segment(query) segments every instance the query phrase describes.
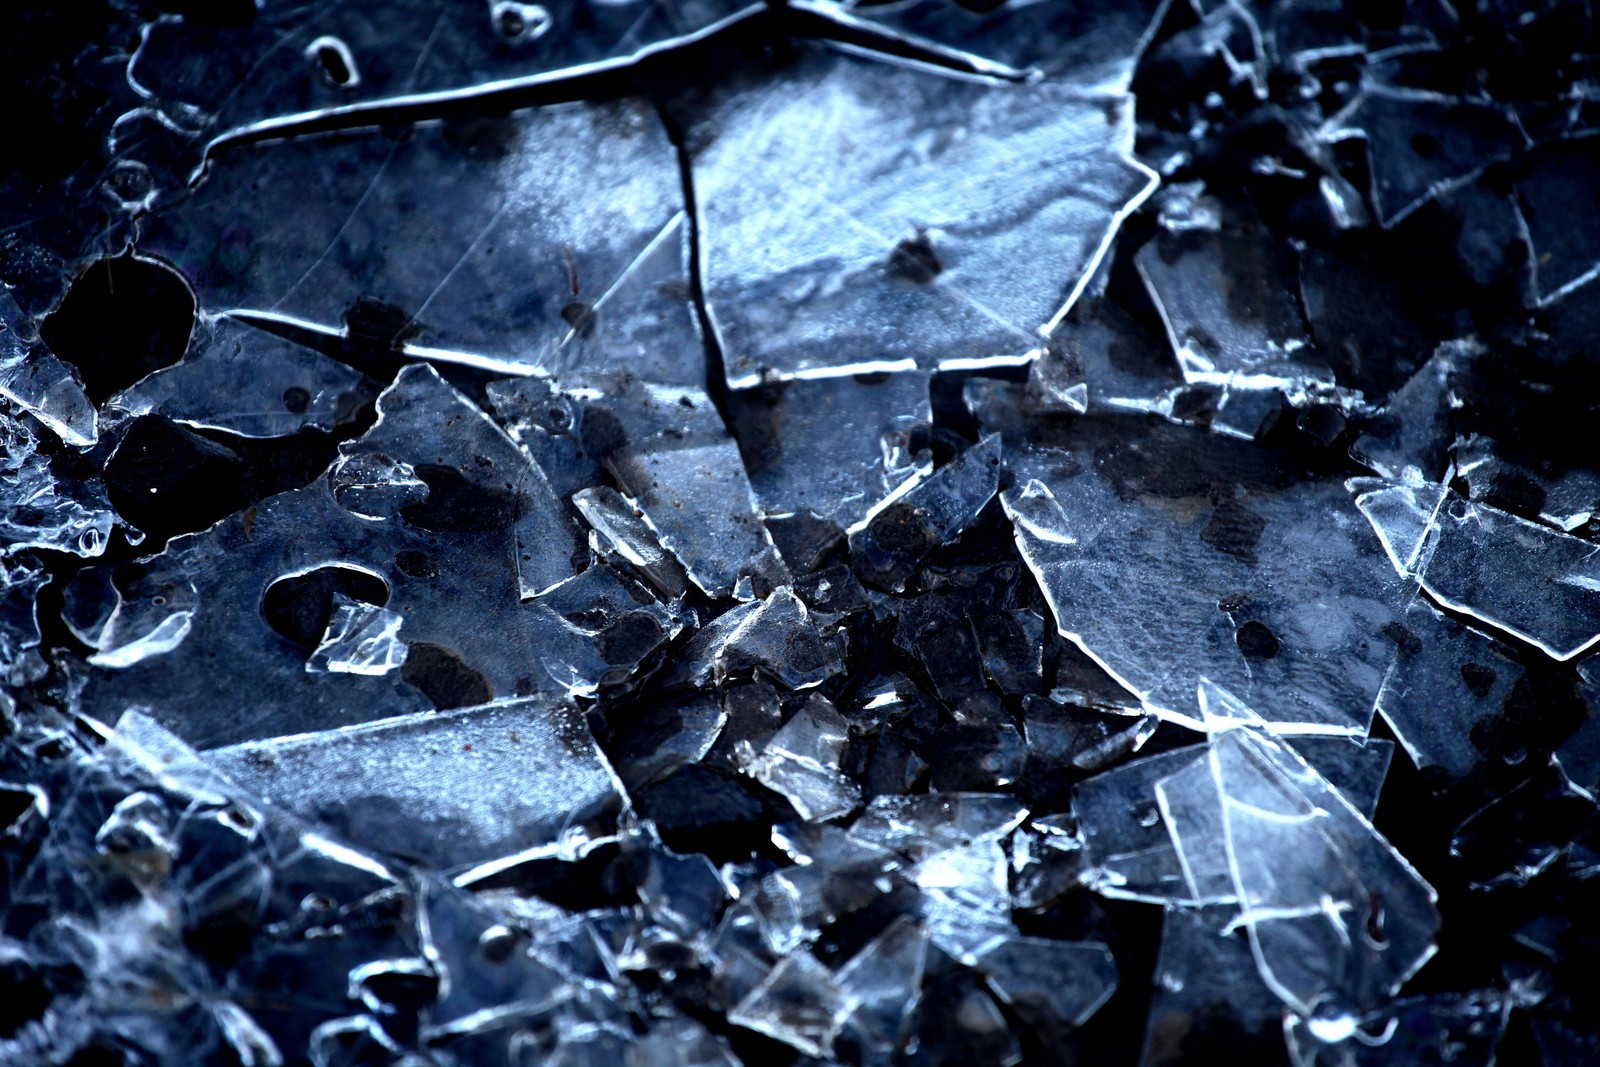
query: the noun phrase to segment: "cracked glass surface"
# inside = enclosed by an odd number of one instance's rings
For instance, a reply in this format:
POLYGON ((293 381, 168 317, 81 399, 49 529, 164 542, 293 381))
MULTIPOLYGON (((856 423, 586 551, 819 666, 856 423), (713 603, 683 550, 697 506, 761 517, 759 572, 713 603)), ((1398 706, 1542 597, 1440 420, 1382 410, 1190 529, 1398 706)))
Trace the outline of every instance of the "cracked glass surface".
POLYGON ((640 1067, 1237 1064, 1241 1067, 1600 1063, 1592 885, 1600 871, 1599 464, 1591 456, 1600 278, 1599 42, 1588 6, 1015 0, 665 0, 108 3, 20 6, 0 49, 10 126, 0 209, 0 1064, 309 1067, 640 1067))

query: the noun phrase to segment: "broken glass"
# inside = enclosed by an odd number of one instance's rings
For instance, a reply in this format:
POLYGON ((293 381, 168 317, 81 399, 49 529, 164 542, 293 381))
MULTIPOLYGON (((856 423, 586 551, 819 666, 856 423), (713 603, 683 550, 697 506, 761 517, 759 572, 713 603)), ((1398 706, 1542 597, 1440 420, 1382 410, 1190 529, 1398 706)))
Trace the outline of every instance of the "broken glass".
POLYGON ((860 788, 840 771, 841 756, 848 741, 849 724, 823 696, 812 694, 749 762, 747 772, 778 794, 785 796, 804 820, 825 821, 850 813, 860 804, 860 788))
POLYGON ((1513 1006, 1512 999, 1500 991, 1482 991, 1464 994, 1447 994, 1403 999, 1348 1025, 1342 1020, 1294 1018, 1285 1028, 1294 1067, 1365 1067, 1370 1064, 1451 1064, 1463 1067, 1492 1067, 1513 1006))
POLYGON ((1415 870, 1329 782, 1286 747, 1250 726, 1235 726, 1213 734, 1208 759, 1221 804, 1230 873, 1262 978, 1298 1014, 1342 1019, 1384 1003, 1435 952, 1434 935, 1440 924, 1435 892, 1415 870))
POLYGON ((700 629, 682 651, 675 666, 665 680, 670 684, 686 684, 698 687, 721 683, 731 677, 753 673, 773 678, 791 690, 814 687, 843 669, 844 636, 823 634, 805 604, 787 587, 774 590, 766 599, 739 604, 700 629))
POLYGON ((991 74, 1018 77, 1042 71, 1047 76, 1088 90, 1126 91, 1138 57, 1154 33, 1161 5, 1147 0, 1125 5, 1007 2, 962 3, 958 0, 915 0, 909 3, 876 4, 869 0, 802 0, 798 5, 850 23, 858 20, 904 36, 918 46, 940 51, 991 74))
POLYGON ((404 618, 387 609, 353 599, 342 594, 335 594, 333 602, 334 611, 325 633, 305 665, 307 670, 373 675, 382 675, 401 667, 405 660, 406 646, 398 637, 404 618))
POLYGON ((127 73, 140 95, 157 103, 165 121, 208 141, 261 136, 330 116, 403 105, 442 104, 454 98, 516 88, 630 63, 642 56, 705 33, 751 12, 740 0, 655 0, 622 4, 573 0, 545 5, 504 0, 469 7, 427 0, 375 3, 364 0, 344 0, 332 5, 295 3, 251 13, 247 18, 168 13, 145 25, 127 73))
POLYGON ((1355 478, 1356 503, 1383 540, 1398 574, 1413 577, 1437 603, 1526 641, 1557 660, 1570 660, 1600 640, 1600 578, 1594 572, 1592 544, 1480 503, 1470 502, 1443 488, 1396 485, 1355 478))
POLYGON ((577 709, 540 697, 438 714, 429 713, 369 723, 335 732, 251 742, 208 751, 206 760, 242 786, 280 807, 315 816, 356 846, 447 869, 488 864, 524 854, 575 855, 595 838, 610 832, 623 800, 616 780, 577 709), (401 841, 394 838, 391 821, 400 810, 421 830, 401 841))
POLYGON ((912 370, 895 373, 790 381, 734 393, 732 421, 757 500, 769 515, 808 511, 850 531, 909 490, 930 473, 932 465, 925 440, 932 420, 926 372, 912 370), (830 457, 827 465, 817 465, 818 455, 830 457))
POLYGON ((1451 376, 1469 368, 1473 361, 1486 353, 1481 344, 1469 340, 1442 344, 1403 386, 1394 393, 1378 418, 1371 421, 1351 445, 1351 456, 1385 479, 1421 485, 1437 484, 1446 477, 1455 436, 1451 420, 1451 376))
MULTIPOLYGON (((62 465, 42 450, 40 436, 16 414, 0 405, 0 474, 5 510, 0 515, 0 550, 10 554, 29 547, 69 552, 86 558, 102 554, 115 525, 129 530, 112 509, 102 480, 55 473, 62 465)), ((140 535, 130 529, 129 536, 137 539, 140 535)))
POLYGON ((623 367, 661 381, 700 381, 703 356, 697 327, 687 301, 687 247, 677 158, 655 113, 636 99, 606 104, 566 104, 462 123, 420 122, 396 140, 379 130, 317 135, 251 144, 219 157, 185 204, 146 221, 140 248, 175 265, 192 285, 202 309, 258 323, 298 327, 326 337, 359 339, 419 356, 518 374, 623 367), (673 257, 678 296, 655 275, 662 255, 673 257), (450 210, 438 211, 439 181, 448 181, 450 210), (650 277, 644 286, 630 284, 637 270, 650 277))
POLYGON ((864 1050, 864 1064, 886 1064, 902 1044, 911 1011, 921 989, 930 945, 926 931, 910 919, 896 919, 836 972, 836 981, 847 1002, 855 1004, 842 1029, 852 1044, 864 1050))
POLYGON ((0 394, 30 413, 68 445, 78 448, 89 448, 97 442, 99 432, 97 413, 71 368, 56 357, 41 340, 26 340, 25 331, 30 325, 8 290, 0 282, 0 394))
POLYGON ((974 521, 998 491, 1002 444, 998 435, 990 434, 876 513, 851 536, 851 548, 858 558, 858 573, 871 584, 900 590, 908 577, 929 552, 955 538, 974 521))
POLYGON ((605 485, 578 490, 572 497, 573 504, 593 530, 590 546, 610 558, 621 560, 635 568, 665 595, 678 598, 686 592, 688 580, 681 565, 661 547, 659 540, 641 513, 621 494, 605 485))
POLYGON ((778 963, 764 981, 729 1014, 729 1022, 763 1033, 810 1056, 829 1058, 834 1040, 857 1005, 841 988, 833 973, 807 951, 799 950, 778 963))
POLYGON ((998 997, 1037 1030, 1078 1027, 1085 1023, 1114 992, 1119 978, 1114 958, 1106 945, 1091 942, 1073 943, 1018 936, 1002 936, 992 940, 973 953, 976 968, 985 975, 998 997))
POLYGON ((1232 922, 1238 912, 1231 904, 1199 908, 1170 906, 1164 910, 1159 954, 1152 981, 1152 1000, 1140 1062, 1147 1067, 1164 1067, 1235 1055, 1246 1061, 1281 1062, 1283 1054, 1283 1004, 1262 981, 1245 931, 1232 922))
POLYGON ((13 130, 0 217, 0 1063, 464 1067, 728 1067, 743 1060, 910 1067, 1084 1061, 1244 1064, 1593 1062, 1590 889, 1600 866, 1592 557, 1600 483, 1586 453, 1597 296, 1595 28, 1581 4, 1490 5, 1024 0, 626 0, 603 3, 117 3, 19 9, 0 47, 13 130))
POLYGON ((1133 158, 1126 97, 1088 94, 1057 82, 1003 83, 943 76, 931 69, 877 62, 839 52, 806 47, 776 75, 726 90, 691 145, 708 308, 725 360, 729 386, 746 389, 764 379, 835 373, 1024 362, 1039 345, 1039 332, 1072 304, 1103 255, 1122 217, 1152 190, 1156 178, 1133 158), (1019 284, 1010 268, 1024 259, 1036 281, 1019 284), (792 195, 776 201, 764 192, 780 176, 792 195))
POLYGON ((605 380, 603 389, 585 388, 569 393, 582 407, 580 432, 586 451, 598 457, 635 504, 663 547, 676 557, 691 581, 710 596, 750 599, 757 581, 767 588, 785 583, 786 572, 760 516, 751 483, 739 459, 738 448, 706 393, 699 388, 661 386, 625 378, 605 380))
POLYGON ((25 553, 14 555, 0 555, 0 677, 10 678, 12 672, 22 664, 25 653, 38 647, 42 639, 38 622, 36 604, 39 592, 50 580, 42 565, 25 553))
MULTIPOLYGON (((1174 354, 1186 382, 1246 392, 1274 389, 1292 393, 1334 385, 1332 374, 1315 350, 1290 280, 1298 269, 1291 254, 1265 234, 1188 226, 1179 230, 1164 230, 1138 252, 1134 259, 1161 315, 1174 354)), ((1254 425, 1243 436, 1254 437, 1254 425)))
POLYGON ((1017 485, 1001 494, 1024 559, 1038 576, 1060 631, 1142 700, 1147 709, 1183 725, 1200 726, 1193 704, 1194 685, 1201 675, 1251 697, 1279 727, 1304 732, 1364 731, 1389 655, 1375 639, 1406 603, 1407 584, 1391 572, 1377 538, 1362 528, 1339 479, 1303 476, 1287 456, 1188 428, 1132 419, 1063 424, 1030 422, 985 406, 979 416, 1002 427, 1017 485), (1315 552, 1300 553, 1294 546, 1314 544, 1315 552))
POLYGON ((1582 136, 1549 141, 1534 148, 1524 173, 1516 179, 1516 193, 1525 213, 1535 254, 1536 288, 1540 303, 1552 303, 1600 278, 1600 259, 1595 252, 1595 232, 1583 199, 1592 183, 1600 141, 1591 131, 1582 136))
POLYGON ((181 363, 159 370, 112 398, 106 406, 106 416, 117 419, 158 414, 187 425, 221 430, 247 437, 270 437, 290 434, 309 426, 330 431, 341 418, 349 418, 362 395, 362 374, 328 357, 225 315, 200 315, 181 363))
POLYGON ((1582 535, 1582 528, 1590 522, 1600 501, 1600 473, 1579 467, 1551 475, 1532 470, 1512 458, 1515 453, 1488 436, 1476 434, 1469 440, 1459 441, 1455 449, 1454 485, 1470 500, 1494 506, 1501 505, 1514 512, 1529 511, 1523 517, 1536 519, 1565 532, 1582 535))
POLYGON ((1393 226, 1432 197, 1474 177, 1485 165, 1525 146, 1526 140, 1513 118, 1500 106, 1480 101, 1456 99, 1434 92, 1386 85, 1376 80, 1366 82, 1349 107, 1330 118, 1325 135, 1333 139, 1358 134, 1367 141, 1372 177, 1372 198, 1383 226, 1393 226))
POLYGON ((590 692, 623 676, 682 627, 675 614, 602 564, 570 578, 577 536, 540 472, 493 424, 426 366, 414 366, 379 399, 380 422, 364 436, 346 445, 331 477, 270 499, 199 534, 173 540, 166 552, 145 562, 148 586, 193 582, 196 600, 188 634, 174 648, 116 671, 92 673, 80 699, 108 718, 137 703, 201 748, 300 733, 436 707, 460 707, 531 692, 590 692), (407 657, 401 670, 381 675, 306 672, 304 665, 324 636, 336 592, 403 616, 407 657), (248 673, 214 673, 192 666, 219 660, 253 665, 248 673), (391 473, 386 495, 372 486, 372 467, 391 473), (357 479, 348 464, 358 456, 367 469, 357 479), (418 501, 418 477, 428 492, 418 501))

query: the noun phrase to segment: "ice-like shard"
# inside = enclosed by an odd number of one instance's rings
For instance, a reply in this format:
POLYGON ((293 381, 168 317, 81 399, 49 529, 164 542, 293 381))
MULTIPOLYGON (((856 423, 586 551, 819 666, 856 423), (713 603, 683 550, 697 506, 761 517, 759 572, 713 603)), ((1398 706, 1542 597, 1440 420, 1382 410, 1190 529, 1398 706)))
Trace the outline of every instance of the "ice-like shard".
POLYGON ((1152 981, 1152 1000, 1140 1063, 1145 1067, 1168 1067, 1226 1058, 1242 1050, 1260 1050, 1269 1062, 1281 1061, 1283 1005, 1260 978, 1246 932, 1231 923, 1238 911, 1229 904, 1201 908, 1167 906, 1164 912, 1159 956, 1152 981))
POLYGON ((721 683, 727 678, 752 672, 775 679, 791 690, 815 687, 843 669, 844 634, 823 634, 809 610, 789 587, 774 590, 766 599, 737 605, 702 628, 682 651, 666 681, 701 687, 721 683))
POLYGON ((331 4, 292 3, 265 8, 246 19, 167 14, 146 25, 129 68, 129 78, 140 95, 155 102, 166 121, 214 139, 262 134, 314 120, 373 108, 445 103, 459 97, 523 87, 631 63, 640 57, 703 35, 750 12, 754 6, 738 0, 649 0, 619 4, 593 0, 565 0, 544 4, 501 1, 463 5, 436 0, 344 0, 331 4))
POLYGON ((927 856, 908 871, 908 876, 922 893, 921 915, 934 943, 954 958, 966 958, 997 937, 1008 938, 1017 933, 1010 914, 1009 862, 1000 842, 979 840, 963 846, 945 849, 927 856))
POLYGON ((886 1064, 902 1044, 907 1023, 921 989, 927 961, 929 941, 926 931, 914 922, 903 917, 895 920, 837 971, 836 978, 841 992, 856 1005, 843 1026, 853 1045, 864 1050, 863 1061, 869 1064, 886 1064))
POLYGON ((727 887, 710 861, 701 854, 677 854, 663 846, 651 823, 626 829, 620 836, 621 862, 645 907, 656 921, 689 942, 699 938, 714 927, 728 895, 727 887))
POLYGON ((905 37, 914 44, 969 63, 985 72, 1014 77, 1040 71, 1051 79, 1089 90, 1125 91, 1131 81, 1137 59, 1155 31, 1157 16, 1166 6, 1154 0, 1108 6, 1071 0, 1041 3, 1018 0, 972 3, 959 0, 913 0, 907 3, 880 4, 865 0, 797 0, 797 5, 852 24, 859 21, 905 37))
POLYGON ((857 1005, 856 1001, 843 990, 834 974, 807 951, 800 950, 780 961, 763 983, 729 1013, 729 1022, 762 1033, 790 1045, 809 1056, 828 1057, 834 1040, 857 1005))
POLYGON ((356 846, 445 869, 479 865, 531 852, 571 856, 597 837, 611 832, 623 801, 616 781, 578 710, 540 697, 438 714, 428 713, 293 737, 248 743, 210 751, 204 759, 253 793, 277 805, 317 819, 356 846), (393 821, 402 815, 415 832, 396 835, 393 821))
MULTIPOLYGON (((1207 904, 1234 900, 1234 887, 1225 839, 1223 807, 1207 760, 1198 759, 1154 784, 1155 796, 1193 901, 1207 904)), ((1392 754, 1393 742, 1332 737, 1293 738, 1294 752, 1333 785, 1360 816, 1371 821, 1392 754)))
MULTIPOLYGON (((1085 884, 1104 896, 1153 902, 1209 905, 1236 899, 1224 837, 1222 804, 1202 746, 1185 746, 1122 764, 1077 784, 1071 806, 1081 828, 1085 884)), ((1336 787, 1343 798, 1364 818, 1371 819, 1392 754, 1392 742, 1310 736, 1293 738, 1294 752, 1336 787)), ((1211 714, 1220 711, 1212 699, 1211 714)))
POLYGON ((736 445, 704 390, 694 387, 660 386, 628 378, 605 380, 602 393, 587 387, 571 394, 583 404, 581 434, 589 453, 598 457, 637 506, 663 546, 677 558, 690 579, 710 596, 750 599, 740 588, 744 579, 770 586, 782 584, 784 569, 762 520, 736 445))
POLYGON ((677 700, 657 702, 635 714, 628 715, 626 722, 609 724, 612 736, 606 746, 620 779, 632 791, 664 778, 689 764, 701 761, 718 741, 729 718, 728 708, 718 694, 695 692, 677 700))
POLYGON ((1600 559, 1592 543, 1480 503, 1470 502, 1441 487, 1413 487, 1356 479, 1351 482, 1358 506, 1385 543, 1397 573, 1415 578, 1422 588, 1442 606, 1463 613, 1528 642, 1557 660, 1570 660, 1600 641, 1600 559))
MULTIPOLYGON (((1134 260, 1161 314, 1175 356, 1187 382, 1248 392, 1271 389, 1295 392, 1314 386, 1332 387, 1334 375, 1314 349, 1292 282, 1297 268, 1290 253, 1264 233, 1197 228, 1161 232, 1138 252, 1134 260)), ((1253 426, 1242 436, 1253 436, 1253 426)))
POLYGON ((51 579, 38 561, 25 554, 15 555, 0 555, 0 677, 6 677, 21 663, 24 653, 39 646, 41 639, 36 604, 39 592, 51 579))
POLYGON ((1564 872, 1579 878, 1592 877, 1598 866, 1595 843, 1600 840, 1600 805, 1587 791, 1573 785, 1557 762, 1535 768, 1528 779, 1463 820, 1450 842, 1451 855, 1474 888, 1482 890, 1522 887, 1545 872, 1564 872))
POLYGON ((1000 999, 1011 1006, 1018 1016, 1042 1033, 1059 1032, 1082 1025, 1104 1004, 1117 987, 1118 971, 1110 949, 1096 942, 1063 942, 1023 936, 996 937, 973 953, 974 965, 984 974, 1000 999))
POLYGON ((655 532, 632 504, 618 492, 606 486, 597 486, 581 490, 573 495, 572 502, 594 531, 592 547, 633 567, 665 596, 681 597, 688 590, 688 579, 680 563, 663 549, 655 532))
POLYGON ((840 772, 840 760, 849 738, 849 723, 823 696, 812 694, 751 761, 747 771, 766 786, 787 798, 803 819, 821 821, 836 818, 854 811, 860 802, 860 787, 840 772))
POLYGON ((1002 430, 1017 485, 1001 494, 1024 559, 1038 577, 1060 630, 1163 718, 1198 727, 1193 698, 1198 677, 1212 677, 1265 711, 1277 728, 1299 732, 1363 732, 1390 653, 1382 629, 1396 618, 1407 599, 1410 585, 1392 572, 1380 544, 1350 505, 1340 480, 1302 472, 1287 455, 1226 438, 1147 420, 1105 418, 1069 422, 1019 419, 999 403, 1005 392, 979 410, 985 428, 1002 430))
POLYGON ((93 673, 80 698, 85 712, 113 721, 127 707, 140 706, 200 748, 306 732, 437 707, 467 706, 518 694, 594 690, 613 669, 626 669, 676 630, 671 614, 646 596, 643 602, 604 567, 567 589, 579 540, 540 472, 486 417, 425 366, 413 366, 379 399, 380 422, 362 438, 347 444, 329 476, 306 487, 269 498, 199 534, 178 538, 145 565, 148 587, 191 581, 198 596, 189 634, 176 649, 115 671, 93 673), (324 636, 336 592, 403 616, 407 656, 401 670, 379 676, 305 672, 304 663, 324 636), (647 640, 607 644, 618 625, 647 640), (525 604, 527 587, 557 589, 525 604), (612 605, 595 614, 596 596, 612 605))
POLYGON ((1469 368, 1473 361, 1486 353, 1482 346, 1473 340, 1445 342, 1390 399, 1377 418, 1370 421, 1351 446, 1351 456, 1385 478, 1417 485, 1437 484, 1445 478, 1455 435, 1452 424, 1451 377, 1469 368))
POLYGON ((1035 818, 1013 835, 1011 843, 1012 902, 1014 909, 1033 910, 1046 908, 1079 887, 1084 859, 1083 838, 1076 822, 1069 814, 1035 818))
POLYGON ((881 374, 781 382, 733 394, 733 423, 756 498, 769 515, 810 511, 848 530, 915 485, 933 469, 925 438, 932 419, 928 373, 911 369, 881 374))
POLYGON ((136 565, 119 569, 98 567, 82 570, 64 592, 63 618, 76 637, 95 650, 88 662, 103 668, 122 668, 177 648, 189 633, 199 600, 193 583, 180 576, 154 581, 136 565))
POLYGON ((1372 175, 1372 194, 1382 225, 1391 227, 1436 195, 1470 179, 1487 164, 1525 146, 1527 139, 1504 108, 1490 103, 1453 98, 1433 92, 1395 87, 1369 80, 1347 108, 1329 119, 1323 135, 1331 139, 1358 134, 1367 141, 1372 175))
POLYGON ((69 475, 41 451, 41 440, 19 416, 0 406, 0 506, 0 552, 11 553, 31 547, 67 552, 88 558, 102 554, 114 525, 122 524, 106 497, 106 489, 100 480, 69 475))
MULTIPOLYGON (((240 799, 237 789, 201 764, 194 753, 146 717, 129 715, 95 747, 95 759, 78 742, 62 736, 49 783, 54 802, 37 861, 7 891, 7 908, 34 909, 28 952, 35 964, 70 968, 79 976, 71 992, 54 998, 41 1030, 0 1037, 0 1055, 17 1062, 44 1062, 82 1046, 128 1048, 156 1062, 282 1063, 282 1049, 302 1049, 311 1031, 330 1018, 361 1010, 348 975, 371 961, 415 958, 417 946, 409 892, 372 857, 329 842, 284 812, 255 809, 240 799), (218 950, 217 939, 251 931, 235 948, 218 950)), ((13 941, 0 952, 14 964, 13 941)), ((22 753, 8 745, 8 766, 22 753)))
POLYGON ((372 675, 386 674, 401 667, 406 658, 406 646, 398 635, 405 619, 395 612, 336 593, 333 602, 334 610, 322 639, 307 661, 306 670, 372 675))
POLYGON ((1219 796, 1230 872, 1262 978, 1297 1014, 1347 1017, 1382 1005, 1432 954, 1440 920, 1434 891, 1412 867, 1330 783, 1284 745, 1251 726, 1235 726, 1213 734, 1208 758, 1219 796))
POLYGON ((601 459, 590 451, 593 435, 587 442, 583 431, 583 404, 567 395, 551 379, 528 377, 489 382, 485 392, 491 408, 508 433, 546 474, 557 494, 570 499, 574 493, 603 484, 605 479, 601 459))
POLYGON ((974 951, 992 937, 1017 933, 1010 917, 1009 866, 1002 842, 1026 818, 1026 809, 1004 794, 958 793, 874 797, 849 831, 853 839, 901 854, 911 864, 906 874, 922 894, 921 915, 934 942, 947 952, 957 956, 974 951))
POLYGON ((1023 362, 1040 344, 1039 331, 1075 301, 1124 215, 1153 189, 1155 176, 1134 159, 1127 97, 1088 94, 1054 81, 1019 84, 944 77, 932 71, 809 47, 779 71, 727 91, 691 141, 707 302, 721 342, 729 385, 743 389, 762 380, 875 369, 909 360, 928 368, 1023 362), (1029 262, 1028 282, 1018 282, 1016 263, 1029 262), (768 191, 779 183, 790 195, 774 199, 768 191))
POLYGON ((1595 252, 1597 235, 1591 211, 1583 201, 1591 192, 1600 155, 1600 138, 1592 130, 1583 135, 1546 142, 1532 149, 1523 172, 1516 181, 1516 191, 1525 215, 1535 253, 1536 290, 1541 303, 1553 303, 1569 293, 1600 279, 1600 253, 1595 252))
POLYGON ((1564 531, 1579 534, 1600 509, 1600 473, 1580 466, 1557 473, 1547 473, 1535 470, 1515 459, 1516 450, 1482 434, 1476 434, 1470 440, 1456 443, 1453 484, 1472 501, 1505 508, 1564 531))
POLYGON ((874 584, 900 590, 920 562, 936 548, 951 541, 972 523, 998 491, 1002 444, 998 435, 989 434, 903 495, 878 511, 851 538, 851 550, 856 554, 858 573, 874 584))
POLYGON ((87 448, 95 445, 99 433, 97 412, 71 368, 56 357, 42 341, 26 339, 24 332, 30 325, 5 285, 0 282, 0 394, 32 414, 70 447, 87 448))
POLYGON ((506 918, 462 890, 429 880, 425 885, 420 918, 425 956, 439 977, 439 994, 424 1016, 424 1032, 432 1039, 503 1027, 517 1019, 546 1010, 572 997, 574 991, 566 976, 534 955, 531 938, 506 923, 506 918))
POLYGON ((965 847, 974 843, 999 841, 1020 825, 1028 811, 1013 797, 1003 794, 959 793, 874 796, 849 830, 851 838, 899 853, 916 862, 945 850, 965 847))
POLYGON ((1574 732, 1561 742, 1555 752, 1555 761, 1569 782, 1592 797, 1600 800, 1600 716, 1595 709, 1600 709, 1600 688, 1594 680, 1592 670, 1584 671, 1580 668, 1583 680, 1578 689, 1588 712, 1574 732))
POLYGON ((1464 778, 1484 761, 1504 755, 1495 749, 1500 736, 1492 727, 1524 676, 1524 668, 1504 646, 1462 623, 1444 616, 1420 597, 1414 600, 1398 623, 1395 658, 1377 698, 1377 708, 1418 767, 1434 767, 1454 778, 1464 778))
POLYGON ((202 310, 273 320, 434 358, 516 373, 570 371, 593 363, 644 372, 661 361, 702 380, 703 351, 687 295, 687 249, 678 161, 655 112, 638 100, 600 104, 566 104, 516 112, 504 117, 417 124, 398 140, 376 130, 309 136, 250 145, 216 159, 187 202, 146 220, 139 247, 173 263, 192 284, 202 310), (629 286, 630 272, 674 251, 678 286, 629 286))
MULTIPOLYGON (((1029 369, 1029 383, 1022 400, 1024 409, 1041 413, 1102 412, 1139 412, 1177 418, 1186 381, 1173 358, 1169 340, 1116 304, 1104 299, 1083 300, 1052 332, 1048 346, 1029 369)), ((997 387, 1009 391, 998 383, 975 378, 967 384, 969 408, 984 407, 983 391, 997 387)))
POLYGON ((181 362, 154 373, 110 399, 105 407, 108 419, 158 414, 190 426, 223 430, 246 437, 269 437, 291 434, 309 425, 330 431, 341 415, 348 416, 356 404, 362 377, 359 372, 316 352, 225 315, 201 314, 181 362))
POLYGON ((1160 806, 1157 784, 1193 766, 1204 754, 1196 745, 1137 759, 1101 773, 1081 783, 1074 789, 1072 809, 1082 830, 1084 869, 1082 880, 1088 887, 1106 897, 1154 902, 1193 899, 1160 806))

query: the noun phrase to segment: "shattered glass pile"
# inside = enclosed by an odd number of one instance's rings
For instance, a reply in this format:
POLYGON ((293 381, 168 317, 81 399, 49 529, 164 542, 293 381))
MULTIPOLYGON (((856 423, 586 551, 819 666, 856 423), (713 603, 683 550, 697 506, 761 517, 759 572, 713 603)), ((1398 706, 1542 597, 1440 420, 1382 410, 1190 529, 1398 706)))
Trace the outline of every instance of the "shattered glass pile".
POLYGON ((1588 1, 1328 3, 1323 0, 564 0, 546 5, 495 0, 106 0, 24 6, 3 41, 9 120, 0 209, 0 1066, 601 1067, 1290 1064, 1301 1067, 1600 1063, 1600 743, 1600 27, 1588 1))

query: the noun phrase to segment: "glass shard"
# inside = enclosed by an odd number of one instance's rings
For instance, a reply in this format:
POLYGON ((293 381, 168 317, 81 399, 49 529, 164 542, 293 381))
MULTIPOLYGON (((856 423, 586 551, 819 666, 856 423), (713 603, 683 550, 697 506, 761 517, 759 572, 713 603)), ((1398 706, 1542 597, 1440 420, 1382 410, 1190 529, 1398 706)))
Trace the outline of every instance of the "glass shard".
POLYGON ((582 371, 598 358, 666 382, 682 380, 650 373, 655 366, 701 381, 702 350, 689 304, 658 285, 627 286, 633 268, 675 251, 679 291, 687 293, 682 193, 675 154, 655 113, 637 101, 545 107, 463 124, 421 123, 397 141, 377 131, 319 135, 250 144, 218 158, 186 204, 146 221, 140 247, 174 264, 192 284, 202 310, 291 325, 408 353, 512 373, 582 371), (441 181, 449 183, 452 211, 435 211, 441 181), (645 345, 634 316, 645 316, 654 340, 645 345))
POLYGON ((849 531, 927 476, 932 467, 925 440, 932 418, 928 395, 929 374, 919 371, 783 382, 734 393, 732 421, 757 500, 768 514, 811 512, 849 531), (830 458, 826 466, 817 464, 819 454, 830 458))
POLYGON ((315 816, 357 846, 446 869, 485 864, 528 852, 573 855, 611 828, 623 801, 615 780, 576 709, 538 697, 446 713, 402 717, 331 732, 255 742, 213 750, 204 757, 214 768, 278 806, 315 816), (392 820, 399 810, 419 829, 402 840, 393 835, 392 820))
POLYGON ((1360 526, 1339 480, 1299 475, 1287 456, 1224 438, 1151 421, 1109 420, 1053 425, 1021 420, 988 406, 981 413, 986 425, 1004 427, 1007 459, 1018 480, 1002 497, 1024 559, 1039 579, 1060 630, 1156 713, 1183 725, 1200 726, 1192 700, 1197 677, 1211 677, 1265 708, 1278 728, 1304 732, 1363 731, 1387 661, 1387 650, 1374 639, 1406 603, 1407 585, 1390 570, 1378 540, 1360 526), (1317 551, 1302 553, 1295 546, 1314 544, 1317 551))
POLYGON ((783 378, 830 372, 1022 362, 1039 345, 1038 332, 1076 299, 1124 214, 1153 188, 1154 175, 1132 159, 1125 97, 1091 95, 1051 81, 1022 84, 962 80, 824 50, 804 50, 779 76, 728 90, 719 100, 691 161, 701 216, 707 302, 723 348, 730 387, 749 388, 768 374, 783 378), (804 199, 773 200, 765 192, 781 175, 786 188, 805 189, 804 199), (1023 257, 1037 282, 1018 285, 1009 267, 1023 257), (1003 200, 987 195, 999 183, 1008 189, 1003 200))
POLYGON ((858 573, 872 584, 899 590, 922 559, 935 548, 952 540, 971 524, 998 491, 1002 441, 991 433, 877 513, 851 537, 851 550, 856 554, 858 573))

